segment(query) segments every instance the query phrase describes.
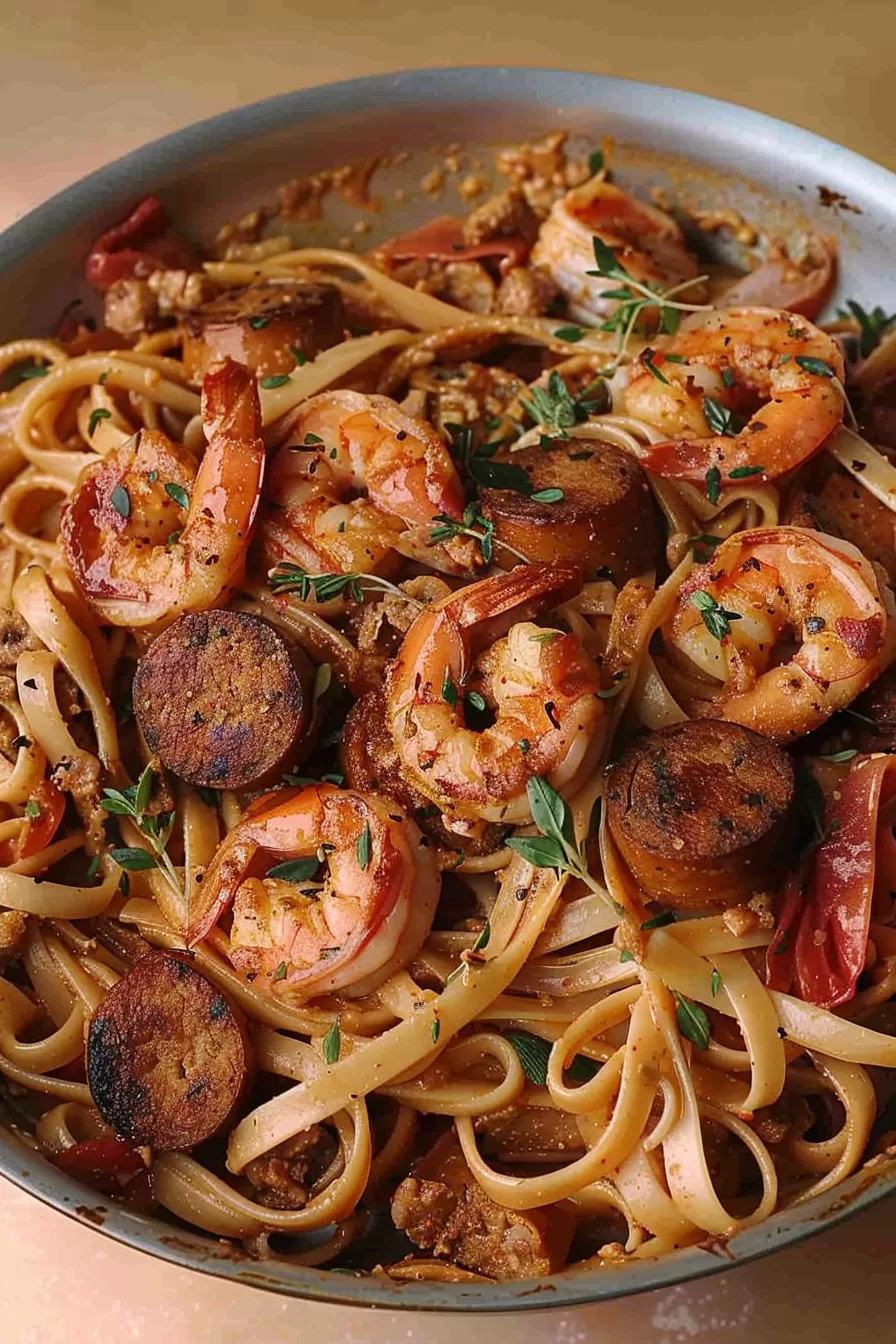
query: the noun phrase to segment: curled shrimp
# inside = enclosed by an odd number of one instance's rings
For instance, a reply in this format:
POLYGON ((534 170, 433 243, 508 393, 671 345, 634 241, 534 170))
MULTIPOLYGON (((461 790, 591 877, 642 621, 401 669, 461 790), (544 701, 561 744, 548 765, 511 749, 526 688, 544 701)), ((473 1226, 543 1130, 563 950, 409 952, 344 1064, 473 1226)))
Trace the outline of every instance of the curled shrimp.
POLYGON ((438 513, 460 518, 464 505, 462 485, 449 452, 440 435, 428 424, 407 414, 390 398, 343 390, 323 393, 304 402, 289 422, 288 437, 273 464, 268 487, 272 510, 261 526, 262 543, 269 566, 288 560, 312 571, 371 572, 380 570, 390 558, 402 532, 411 527, 430 524, 438 513))
POLYGON ((845 706, 878 676, 892 657, 896 635, 892 594, 880 585, 870 562, 848 542, 812 531, 786 526, 736 533, 716 549, 711 561, 694 569, 680 590, 676 607, 662 631, 668 652, 721 685, 717 697, 688 705, 692 713, 735 721, 784 743, 812 731, 845 706))
POLYGON ((206 904, 187 933, 190 945, 203 937, 231 904, 230 960, 236 970, 273 995, 294 1003, 337 990, 366 994, 417 953, 429 931, 441 888, 435 856, 417 827, 395 802, 372 793, 342 790, 324 783, 296 791, 283 791, 260 798, 225 839, 205 873, 202 891, 206 904), (269 871, 273 865, 292 860, 308 860, 312 876, 287 880, 269 871), (326 874, 322 879, 313 873, 315 858, 326 874))
POLYGON ((533 615, 555 608, 581 590, 581 572, 575 565, 555 564, 521 566, 508 573, 474 583, 436 602, 415 620, 389 670, 387 681, 388 720, 404 773, 448 817, 511 823, 531 820, 525 785, 533 775, 544 776, 559 791, 573 792, 595 761, 603 739, 604 712, 597 669, 575 635, 540 628, 529 621, 533 615), (473 689, 495 720, 478 731, 468 726, 465 706, 473 689))
POLYGON ((182 612, 204 610, 223 602, 242 576, 253 523, 259 503, 265 458, 256 380, 244 367, 229 359, 208 372, 203 382, 202 413, 208 444, 197 470, 193 456, 156 430, 143 430, 82 473, 61 515, 63 554, 77 587, 103 620, 117 626, 136 627, 169 621, 182 612))
MULTIPOLYGON (((697 264, 687 249, 683 233, 670 214, 639 201, 599 177, 573 189, 553 205, 530 255, 532 264, 545 269, 568 300, 571 315, 585 321, 611 317, 621 301, 615 294, 621 282, 595 274, 594 237, 599 238, 613 250, 619 263, 633 280, 666 291, 683 285, 697 276, 697 264)), ((702 295, 696 284, 688 287, 688 301, 699 302, 702 295)))
POLYGON ((664 352, 653 354, 654 372, 646 368, 631 381, 624 394, 627 413, 650 424, 670 438, 647 447, 640 460, 652 473, 679 479, 703 481, 709 469, 717 468, 722 478, 730 478, 733 472, 771 479, 791 470, 815 453, 843 418, 844 400, 840 387, 844 373, 842 354, 836 341, 800 315, 771 308, 735 308, 714 314, 696 329, 681 332, 664 352))

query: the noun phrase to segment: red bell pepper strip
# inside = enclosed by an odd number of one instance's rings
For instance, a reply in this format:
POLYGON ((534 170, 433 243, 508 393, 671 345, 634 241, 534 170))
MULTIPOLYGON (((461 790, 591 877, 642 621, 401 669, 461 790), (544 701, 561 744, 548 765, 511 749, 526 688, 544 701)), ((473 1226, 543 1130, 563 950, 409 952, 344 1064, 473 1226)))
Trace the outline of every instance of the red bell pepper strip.
POLYGON ((123 222, 107 230, 93 245, 86 261, 85 278, 93 286, 103 292, 122 279, 143 278, 160 269, 196 269, 197 261, 192 248, 171 229, 166 210, 155 196, 150 196, 141 201, 123 222))
POLYGON ((519 235, 499 237, 477 245, 467 245, 463 236, 463 223, 459 218, 443 215, 414 230, 387 241, 374 250, 386 259, 405 260, 422 257, 443 261, 468 261, 489 257, 501 257, 499 268, 502 274, 524 263, 530 249, 529 244, 519 235))
POLYGON ((115 1177, 134 1175, 146 1169, 139 1151, 130 1143, 118 1137, 89 1140, 77 1143, 55 1155, 52 1160, 59 1169, 88 1184, 107 1183, 115 1177))
POLYGON ((26 805, 26 822, 19 836, 16 852, 16 860, 28 858, 38 853, 50 843, 63 819, 66 804, 65 796, 52 781, 44 779, 36 786, 26 805), (34 817, 28 814, 35 806, 38 810, 34 817))
POLYGON ((784 964, 779 974, 774 962, 789 930, 793 946, 793 978, 795 991, 802 1000, 830 1009, 854 998, 857 980, 864 967, 879 851, 888 858, 892 839, 888 820, 881 825, 879 811, 896 796, 896 756, 858 756, 825 807, 825 836, 812 857, 805 897, 801 909, 796 909, 793 891, 789 885, 768 959, 770 985, 777 988, 787 970, 784 964))
POLYGON ((766 985, 770 989, 786 993, 790 991, 793 979, 795 946, 794 937, 803 906, 802 891, 804 874, 800 871, 790 875, 785 884, 781 905, 773 938, 766 955, 766 985))

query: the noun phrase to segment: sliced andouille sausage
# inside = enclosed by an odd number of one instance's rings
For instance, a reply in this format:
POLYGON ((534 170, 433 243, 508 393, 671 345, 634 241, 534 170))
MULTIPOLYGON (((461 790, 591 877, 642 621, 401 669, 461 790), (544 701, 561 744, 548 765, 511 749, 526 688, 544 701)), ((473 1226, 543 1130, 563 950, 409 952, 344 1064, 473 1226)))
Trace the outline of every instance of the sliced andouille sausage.
POLYGON ((801 475, 801 488, 791 494, 781 522, 810 528, 841 537, 859 548, 867 558, 880 564, 886 572, 891 586, 896 586, 896 515, 877 499, 845 470, 822 452, 801 475))
POLYGON ((531 495, 513 489, 481 489, 482 513, 495 525, 496 536, 535 561, 573 560, 584 568, 586 578, 608 568, 618 584, 654 568, 661 556, 661 532, 658 512, 644 471, 632 456, 614 445, 599 441, 570 439, 554 441, 549 449, 533 445, 494 462, 505 461, 525 471, 531 484, 531 495), (543 501, 530 497, 543 491, 562 489, 563 499, 543 501))
POLYGON ((367 692, 358 699, 347 716, 342 732, 341 755, 344 773, 349 787, 356 790, 378 792, 394 799, 413 817, 424 834, 436 847, 436 856, 440 867, 449 869, 457 866, 459 854, 468 857, 492 853, 500 847, 506 829, 489 822, 471 826, 469 835, 447 829, 439 810, 405 778, 401 771, 399 757, 386 721, 385 692, 379 688, 367 692))
POLYGON ((209 301, 187 317, 183 353, 188 377, 201 382, 210 365, 229 357, 247 366, 263 378, 291 372, 297 364, 296 351, 307 360, 343 340, 346 318, 340 293, 336 286, 306 282, 281 282, 253 285, 224 293, 209 301))
POLYGON ((309 699, 294 652, 271 624, 251 614, 220 610, 180 615, 152 644, 139 661, 132 689, 135 715, 148 745, 166 767, 192 785, 243 790, 269 781, 281 764, 291 758, 305 726, 309 699))
POLYGON ((643 736, 631 745, 607 776, 608 823, 617 845, 643 892, 652 900, 686 908, 734 904, 763 889, 777 875, 789 856, 793 828, 786 825, 794 791, 793 769, 788 755, 770 740, 736 723, 708 720, 681 723, 643 736))
POLYGON ((194 968, 189 954, 158 949, 147 954, 109 990, 92 1017, 87 1041, 87 1077, 93 1101, 106 1122, 125 1138, 163 1150, 191 1148, 222 1130, 236 1113, 251 1084, 253 1072, 252 1046, 240 1009, 194 968))

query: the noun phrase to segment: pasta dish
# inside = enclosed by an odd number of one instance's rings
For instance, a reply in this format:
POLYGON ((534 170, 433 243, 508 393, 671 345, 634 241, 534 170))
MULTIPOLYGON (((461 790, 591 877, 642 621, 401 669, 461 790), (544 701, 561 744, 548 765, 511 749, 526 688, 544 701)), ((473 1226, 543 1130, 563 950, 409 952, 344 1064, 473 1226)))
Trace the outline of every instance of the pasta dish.
POLYGON ((297 185, 196 251, 152 196, 94 242, 85 267, 105 313, 99 324, 71 304, 52 338, 23 337, 0 348, 0 847, 0 1075, 21 1138, 93 1191, 232 1243, 234 1252, 393 1278, 510 1279, 617 1264, 720 1241, 884 1158, 896 1065, 896 674, 896 321, 863 294, 835 310, 836 242, 808 231, 799 246, 753 231, 748 272, 704 260, 710 232, 738 229, 738 219, 684 219, 615 185, 610 144, 581 160, 559 132, 502 154, 500 190, 470 189, 467 214, 445 214, 369 250, 296 245, 286 228, 310 199, 297 185))

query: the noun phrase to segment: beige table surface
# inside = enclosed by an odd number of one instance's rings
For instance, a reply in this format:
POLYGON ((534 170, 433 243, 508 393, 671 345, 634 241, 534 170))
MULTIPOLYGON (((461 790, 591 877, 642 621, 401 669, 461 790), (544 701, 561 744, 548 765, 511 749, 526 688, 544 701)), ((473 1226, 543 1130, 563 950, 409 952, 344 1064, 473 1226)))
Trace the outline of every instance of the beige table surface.
MULTIPOLYGON (((893 103, 896 8, 893 0, 757 0, 727 7, 714 0, 519 0, 512 6, 481 0, 433 6, 384 0, 243 0, 156 0, 140 5, 69 0, 0 0, 0 227, 67 183, 146 140, 223 109, 307 84, 400 68, 471 63, 549 65, 636 77, 729 98, 812 128, 896 168, 893 103)), ((716 1343, 744 1335, 765 1341, 896 1340, 893 1244, 896 1205, 892 1202, 775 1258, 699 1284, 572 1312, 473 1320, 360 1311, 293 1302, 163 1265, 74 1225, 3 1183, 0 1192, 0 1328, 5 1344, 146 1340, 168 1344, 313 1339, 315 1344, 455 1343, 465 1331, 493 1332, 496 1342, 583 1344, 589 1340, 716 1343)))

